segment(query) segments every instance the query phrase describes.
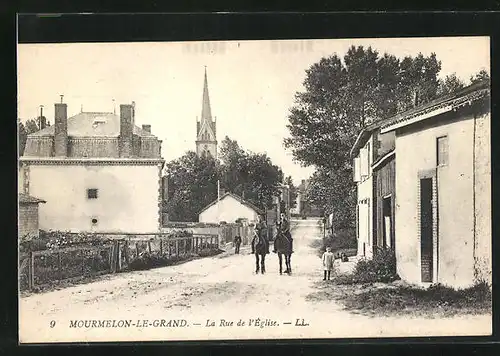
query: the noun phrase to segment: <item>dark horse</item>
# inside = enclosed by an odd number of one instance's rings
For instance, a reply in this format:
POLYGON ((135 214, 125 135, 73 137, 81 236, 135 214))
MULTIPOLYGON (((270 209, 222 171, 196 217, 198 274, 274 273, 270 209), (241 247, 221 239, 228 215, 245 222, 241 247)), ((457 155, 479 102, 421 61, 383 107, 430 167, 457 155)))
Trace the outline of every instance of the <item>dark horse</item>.
POLYGON ((276 238, 275 245, 279 260, 279 271, 282 275, 282 257, 285 256, 285 266, 286 268, 285 273, 290 274, 292 273, 291 264, 292 246, 291 241, 285 234, 279 233, 276 238))
POLYGON ((254 252, 256 260, 256 273, 259 273, 259 270, 263 275, 265 272, 265 259, 266 255, 268 252, 268 247, 266 242, 264 238, 259 234, 255 240, 254 245, 254 252), (259 255, 260 257, 260 262, 259 259, 259 255))

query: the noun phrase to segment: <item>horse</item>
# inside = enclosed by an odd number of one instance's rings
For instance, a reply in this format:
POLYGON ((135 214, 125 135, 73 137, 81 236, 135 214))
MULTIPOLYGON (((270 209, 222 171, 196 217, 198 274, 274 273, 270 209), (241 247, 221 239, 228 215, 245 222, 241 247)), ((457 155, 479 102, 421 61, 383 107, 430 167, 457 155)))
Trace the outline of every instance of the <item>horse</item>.
POLYGON ((255 242, 254 243, 254 252, 256 260, 256 274, 260 273, 258 272, 260 271, 263 275, 265 272, 265 259, 266 255, 268 252, 268 248, 267 244, 265 240, 262 236, 258 235, 255 242), (260 262, 259 259, 259 255, 260 257, 260 262))
POLYGON ((285 258, 285 266, 286 268, 285 273, 290 275, 292 272, 291 265, 292 243, 291 239, 285 235, 280 232, 276 238, 275 245, 279 260, 279 271, 282 276, 282 263, 283 255, 285 258))

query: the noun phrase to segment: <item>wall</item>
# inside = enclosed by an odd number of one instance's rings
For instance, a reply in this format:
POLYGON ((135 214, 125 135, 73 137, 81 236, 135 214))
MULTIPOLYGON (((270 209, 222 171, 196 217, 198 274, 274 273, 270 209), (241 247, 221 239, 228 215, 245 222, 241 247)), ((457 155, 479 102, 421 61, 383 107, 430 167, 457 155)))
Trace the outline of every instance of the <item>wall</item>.
MULTIPOLYGON (((390 218, 391 222, 391 233, 394 237, 395 229, 394 225, 395 217, 394 213, 395 199, 395 160, 393 155, 392 158, 388 158, 388 161, 382 164, 374 173, 376 184, 376 190, 375 188, 376 195, 374 198, 374 205, 376 208, 374 212, 374 236, 376 236, 376 243, 379 248, 384 246, 384 227, 383 204, 384 197, 390 195, 392 209, 390 218)), ((393 247, 391 244, 390 238, 387 237, 385 244, 386 247, 393 247)))
POLYGON ((230 223, 235 222, 239 218, 244 218, 251 222, 256 222, 258 214, 252 209, 246 206, 235 199, 229 196, 211 206, 206 210, 202 212, 199 216, 199 221, 209 223, 217 223, 223 221, 230 223))
POLYGON ((357 207, 358 211, 357 213, 358 245, 358 256, 362 257, 371 258, 373 255, 373 224, 372 220, 373 214, 373 181, 371 165, 372 163, 372 150, 373 138, 371 137, 366 143, 365 147, 370 146, 370 155, 368 155, 369 162, 368 163, 368 175, 362 178, 361 182, 358 183, 357 188, 357 199, 358 203, 357 207))
POLYGON ((434 281, 455 287, 465 287, 473 282, 474 224, 473 195, 473 122, 471 113, 459 120, 443 121, 454 117, 440 117, 441 122, 447 122, 440 125, 436 124, 413 131, 399 132, 396 141, 396 244, 396 255, 399 276, 410 282, 421 283, 420 259, 419 214, 418 208, 419 192, 419 171, 434 170, 437 180, 437 217, 434 262, 435 270, 434 281), (444 135, 448 135, 448 165, 436 169, 436 138, 444 135))
POLYGON ((40 229, 105 232, 154 232, 159 230, 159 223, 160 167, 156 165, 94 165, 90 166, 78 165, 39 165, 32 163, 29 170, 29 193, 48 202, 40 207, 40 229), (87 199, 87 188, 98 188, 98 199, 87 199), (95 217, 99 222, 94 226, 90 220, 95 217))
POLYGON ((18 224, 19 232, 19 238, 20 238, 30 233, 34 233, 38 236, 39 226, 38 204, 19 204, 19 220, 18 224))
POLYGON ((475 141, 475 199, 475 224, 476 228, 475 255, 476 280, 486 280, 491 286, 492 280, 492 263, 491 259, 492 251, 492 229, 491 225, 492 221, 491 210, 491 144, 490 139, 491 135, 490 120, 490 114, 478 116, 476 120, 475 141))

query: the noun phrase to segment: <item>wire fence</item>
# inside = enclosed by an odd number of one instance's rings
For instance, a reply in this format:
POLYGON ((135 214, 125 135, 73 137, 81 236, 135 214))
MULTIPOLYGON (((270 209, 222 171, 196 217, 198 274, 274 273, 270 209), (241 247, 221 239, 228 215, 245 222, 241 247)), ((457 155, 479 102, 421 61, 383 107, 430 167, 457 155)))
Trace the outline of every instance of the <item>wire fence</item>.
POLYGON ((62 281, 130 270, 164 266, 196 256, 203 257, 212 255, 219 250, 219 235, 197 235, 181 237, 166 237, 159 235, 154 238, 146 238, 140 236, 114 240, 107 244, 100 246, 79 246, 27 252, 20 255, 19 281, 21 290, 31 289, 62 281))

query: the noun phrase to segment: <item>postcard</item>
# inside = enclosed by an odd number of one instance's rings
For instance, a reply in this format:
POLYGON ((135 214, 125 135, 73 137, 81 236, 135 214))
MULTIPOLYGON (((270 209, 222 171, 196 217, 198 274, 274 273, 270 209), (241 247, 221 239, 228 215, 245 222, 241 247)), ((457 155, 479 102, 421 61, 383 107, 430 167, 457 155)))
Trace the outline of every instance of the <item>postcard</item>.
POLYGON ((491 216, 490 41, 488 37, 442 37, 176 42, 68 43, 18 43, 19 343, 282 339, 355 338, 492 335, 491 285, 491 216))

